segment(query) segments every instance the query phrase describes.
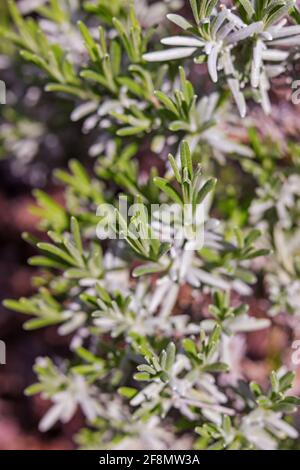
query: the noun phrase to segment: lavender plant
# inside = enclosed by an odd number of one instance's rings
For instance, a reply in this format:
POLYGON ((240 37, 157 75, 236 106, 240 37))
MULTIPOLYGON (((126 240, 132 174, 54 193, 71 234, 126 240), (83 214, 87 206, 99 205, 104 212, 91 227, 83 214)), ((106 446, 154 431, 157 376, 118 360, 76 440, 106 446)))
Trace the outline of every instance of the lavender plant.
POLYGON ((58 334, 66 337, 70 348, 70 359, 37 358, 34 368, 39 382, 26 388, 27 395, 38 394, 53 403, 39 424, 41 432, 50 429, 57 421, 68 422, 80 407, 87 425, 74 437, 80 447, 90 449, 169 448, 224 449, 274 449, 285 446, 287 438, 297 447, 298 432, 292 420, 300 401, 291 391, 294 377, 283 361, 264 384, 253 383, 242 369, 246 334, 271 328, 273 318, 252 316, 242 297, 256 296, 258 279, 263 275, 275 313, 296 313, 299 304, 299 264, 295 255, 299 250, 299 160, 295 143, 292 161, 284 167, 282 155, 273 158, 245 119, 245 132, 230 98, 229 89, 243 117, 246 113, 246 98, 259 100, 267 113, 271 106, 267 92, 275 76, 289 71, 289 62, 300 42, 299 12, 293 1, 239 1, 222 6, 217 1, 191 0, 193 21, 171 12, 167 18, 185 31, 186 36, 167 36, 162 42, 173 49, 145 52, 155 48, 156 34, 150 27, 169 9, 181 8, 182 1, 141 3, 147 14, 140 15, 141 2, 116 1, 100 2, 21 1, 19 10, 13 1, 8 4, 16 29, 0 29, 5 40, 20 49, 22 58, 36 66, 46 90, 72 99, 71 121, 83 121, 82 132, 96 135, 89 152, 97 160, 92 175, 79 160, 70 160, 68 170, 58 168, 53 176, 66 187, 64 208, 42 191, 35 192, 41 229, 47 232, 48 242, 26 233, 23 237, 38 250, 28 263, 39 269, 34 281, 37 291, 32 297, 5 301, 5 307, 30 316, 24 327, 29 330, 56 325, 58 334), (200 63, 207 63, 208 72, 216 87, 209 95, 204 94, 193 74, 200 63), (252 188, 246 201, 237 191, 236 175, 225 176, 228 163, 246 178, 251 178, 252 188), (119 205, 126 199, 136 209, 125 218, 119 205), (187 223, 179 225, 181 210, 187 205, 190 209, 187 223), (149 217, 152 206, 168 208, 161 214, 158 209, 149 217), (189 235, 203 233, 199 244, 189 235), (181 60, 193 56, 197 66, 181 60), (160 156, 158 168, 149 158, 160 156), (150 160, 151 170, 145 170, 145 162, 150 160), (183 291, 189 292, 183 306, 183 291))

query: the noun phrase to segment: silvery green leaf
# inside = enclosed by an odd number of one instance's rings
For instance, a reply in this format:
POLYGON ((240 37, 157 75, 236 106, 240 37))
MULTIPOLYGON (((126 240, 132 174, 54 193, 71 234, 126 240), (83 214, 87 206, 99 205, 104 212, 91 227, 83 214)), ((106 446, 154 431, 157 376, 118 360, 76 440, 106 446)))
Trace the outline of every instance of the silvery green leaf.
POLYGON ((45 432, 49 430, 57 421, 61 416, 63 412, 64 405, 62 402, 62 404, 51 407, 48 411, 43 417, 39 424, 39 429, 41 432, 45 432))
POLYGON ((255 423, 247 424, 248 425, 242 426, 242 430, 245 436, 249 441, 251 443, 257 448, 263 450, 275 450, 277 447, 277 443, 276 439, 272 437, 269 433, 262 428, 261 425, 256 425, 255 423))
POLYGON ((189 132, 190 128, 190 125, 187 123, 186 122, 177 120, 178 121, 173 121, 169 126, 169 130, 174 131, 184 130, 187 132, 189 132))
POLYGON ((286 60, 288 57, 289 53, 286 51, 279 50, 275 49, 266 49, 268 50, 263 50, 262 55, 263 60, 270 61, 280 62, 286 60))
POLYGON ((212 274, 208 272, 201 269, 198 269, 194 272, 196 277, 201 283, 209 285, 216 288, 223 289, 225 290, 229 288, 229 283, 218 276, 212 274))
POLYGON ((218 55, 221 47, 220 45, 217 45, 213 47, 208 57, 208 70, 211 78, 214 83, 216 83, 218 79, 217 66, 218 55))
POLYGON ((235 30, 235 28, 233 24, 231 23, 226 23, 225 25, 221 27, 217 34, 218 43, 219 42, 224 41, 225 44, 226 42, 228 37, 232 30, 235 30))
POLYGON ((157 263, 147 263, 147 264, 139 266, 133 270, 133 274, 132 272, 133 277, 139 277, 148 274, 152 274, 160 272, 165 270, 165 267, 157 263))
POLYGON ((270 325, 270 320, 268 319, 260 319, 253 317, 248 316, 250 315, 245 314, 241 314, 233 320, 229 322, 230 326, 230 330, 236 332, 245 332, 256 331, 262 329, 268 328, 270 325))
POLYGON ((264 25, 262 21, 258 21, 258 22, 253 23, 250 25, 243 28, 238 31, 231 34, 226 38, 226 42, 231 44, 234 43, 244 40, 249 37, 253 35, 262 31, 264 25))
POLYGON ((271 426, 271 431, 272 429, 274 433, 278 435, 278 431, 288 437, 295 439, 299 436, 297 430, 282 419, 279 417, 281 416, 276 413, 272 413, 267 419, 267 423, 271 426))
POLYGON ((178 111, 175 104, 174 103, 169 97, 162 92, 158 91, 155 91, 155 95, 164 106, 171 112, 176 116, 178 115, 178 111))
POLYGON ((295 46, 299 46, 300 44, 300 35, 297 35, 299 36, 285 38, 274 40, 272 41, 272 45, 277 46, 291 46, 289 47, 295 46))
POLYGON ((176 347, 174 343, 169 343, 169 344, 166 351, 167 355, 166 356, 166 364, 165 366, 166 370, 170 370, 174 363, 176 354, 176 347))
POLYGON ((223 153, 235 153, 249 158, 253 158, 254 154, 252 150, 248 147, 246 145, 242 145, 234 142, 219 132, 215 132, 213 128, 210 133, 209 131, 206 136, 208 141, 214 148, 219 150, 223 153))
POLYGON ((264 22, 267 27, 273 24, 282 19, 295 4, 295 0, 287 0, 283 3, 279 1, 277 3, 276 1, 272 2, 269 6, 268 5, 265 11, 266 11, 264 22))
POLYGON ((167 16, 168 20, 169 20, 181 28, 185 30, 186 30, 193 27, 192 26, 185 18, 180 15, 176 14, 168 14, 167 16))
POLYGON ((270 78, 273 78, 278 76, 285 72, 285 67, 282 65, 266 65, 265 69, 266 69, 267 76, 270 78))
POLYGON ((172 312, 177 300, 179 289, 179 285, 177 284, 172 283, 172 284, 166 295, 162 301, 160 313, 161 318, 165 318, 169 316, 172 312))
POLYGON ((271 112, 271 104, 270 99, 268 93, 270 86, 269 82, 265 74, 263 73, 262 73, 260 78, 259 91, 260 89, 261 102, 263 109, 266 114, 270 114, 271 112))
MULTIPOLYGON (((241 280, 237 279, 235 279, 232 283, 232 288, 238 293, 243 296, 249 296, 254 293, 253 292, 251 288, 251 287, 241 280)), ((247 278, 247 282, 250 283, 250 280, 252 284, 255 279, 256 281, 256 277, 254 275, 254 279, 250 277, 249 281, 247 278)))
POLYGON ((71 115, 71 120, 76 122, 85 117, 91 113, 96 111, 98 106, 96 102, 90 101, 80 105, 74 109, 71 115))
POLYGON ((231 57, 230 52, 226 50, 223 54, 222 58, 223 60, 224 68, 225 72, 228 77, 227 82, 235 100, 239 110, 241 117, 245 117, 246 113, 246 104, 245 99, 242 93, 241 93, 238 79, 234 78, 230 78, 230 76, 235 76, 235 72, 231 57))
POLYGON ((239 0, 239 2, 245 11, 248 17, 250 18, 255 14, 255 10, 250 0, 239 0))
POLYGON ((300 34, 300 25, 292 25, 294 26, 290 26, 279 28, 277 26, 269 28, 269 31, 272 36, 273 39, 275 39, 289 36, 298 35, 300 34))
POLYGON ((228 10, 228 14, 227 15, 228 19, 231 23, 239 28, 243 28, 245 25, 243 21, 239 16, 235 14, 230 10, 228 10))
POLYGON ((192 9, 192 10, 196 23, 199 23, 200 19, 201 19, 199 15, 199 5, 197 0, 190 0, 190 5, 192 9))
POLYGON ((69 321, 68 321, 59 327, 58 330, 59 335, 64 336, 66 336, 70 334, 76 330, 81 326, 85 324, 87 317, 87 315, 83 312, 72 312, 72 316, 69 321))
POLYGON ((257 88, 259 84, 260 74, 262 63, 262 56, 263 50, 265 47, 263 42, 262 41, 258 39, 254 47, 253 52, 253 57, 251 67, 251 85, 253 88, 257 88))
POLYGON ((197 48, 185 47, 177 47, 179 48, 167 49, 168 50, 147 53, 143 55, 143 59, 149 62, 158 62, 162 61, 175 60, 188 57, 192 55, 192 54, 196 52, 197 48))
POLYGON ((213 24, 212 29, 212 34, 215 36, 224 22, 228 16, 228 11, 230 11, 226 8, 225 8, 217 15, 216 19, 213 24))
POLYGON ((172 36, 170 37, 162 38, 161 43, 165 45, 176 46, 184 46, 197 47, 201 47, 205 45, 205 43, 199 39, 193 37, 183 36, 172 36))

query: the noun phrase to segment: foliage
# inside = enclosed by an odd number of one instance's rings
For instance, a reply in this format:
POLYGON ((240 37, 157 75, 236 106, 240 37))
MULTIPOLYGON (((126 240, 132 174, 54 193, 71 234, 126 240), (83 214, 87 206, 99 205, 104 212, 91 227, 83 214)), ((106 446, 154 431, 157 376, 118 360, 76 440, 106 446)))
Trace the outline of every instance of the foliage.
MULTIPOLYGON (((5 301, 5 307, 31 316, 24 328, 33 329, 54 325, 70 344, 70 358, 56 364, 51 358, 37 358, 34 369, 39 381, 25 392, 30 395, 37 393, 54 403, 39 424, 42 431, 50 429, 57 421, 68 422, 80 407, 87 424, 75 438, 81 447, 92 449, 142 447, 169 448, 187 438, 189 447, 208 449, 276 449, 288 438, 295 444, 298 434, 291 419, 300 400, 290 394, 294 377, 283 365, 270 376, 271 388, 250 382, 237 349, 248 333, 271 328, 271 318, 256 318, 239 297, 256 296, 261 283, 272 304, 271 313, 299 314, 300 273, 299 256, 299 145, 289 141, 289 150, 281 149, 259 135, 251 118, 242 125, 231 100, 230 90, 242 116, 246 115, 246 99, 260 101, 265 111, 270 112, 269 90, 273 77, 287 71, 300 38, 299 13, 291 0, 238 1, 227 7, 216 1, 190 0, 193 21, 171 12, 167 19, 185 31, 185 35, 166 37, 161 42, 174 48, 150 52, 166 24, 152 28, 164 12, 182 7, 182 2, 126 2, 122 0, 74 2, 52 0, 31 10, 29 2, 7 3, 15 28, 1 27, 0 33, 7 45, 20 52, 20 59, 39 71, 39 87, 72 102, 71 124, 82 120, 82 134, 92 134, 89 153, 97 159, 92 173, 85 162, 70 160, 68 169, 56 169, 53 177, 65 187, 65 208, 41 191, 34 192, 38 203, 33 210, 48 238, 23 235, 38 253, 29 260, 29 265, 40 268, 34 282, 37 292, 32 297, 5 301), (208 96, 204 91, 205 80, 196 76, 199 63, 205 63, 215 87, 208 96), (111 231, 104 233, 105 217, 99 209, 105 203, 117 222, 111 231), (151 206, 165 204, 172 229, 167 233, 166 219, 157 211, 149 218, 151 206), (137 209, 125 218, 120 206, 125 199, 137 209), (182 227, 179 223, 181 209, 190 206, 189 221, 182 227), (190 235, 204 233, 199 245, 190 235), (181 302, 182 291, 188 292, 185 306, 181 302), (180 60, 192 56, 197 65, 180 60), (140 4, 149 14, 141 14, 140 4)), ((22 119, 8 116, 10 134, 0 133, 4 153, 26 138, 38 142, 45 129, 26 127, 22 119)))

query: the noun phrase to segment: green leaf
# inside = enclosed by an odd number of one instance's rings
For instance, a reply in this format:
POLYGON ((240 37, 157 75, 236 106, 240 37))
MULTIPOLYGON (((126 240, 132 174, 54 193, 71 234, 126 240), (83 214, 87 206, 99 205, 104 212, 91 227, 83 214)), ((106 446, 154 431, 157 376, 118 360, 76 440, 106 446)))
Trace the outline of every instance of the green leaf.
POLYGON ((25 298, 21 298, 18 300, 7 299, 3 301, 3 306, 7 308, 8 309, 25 314, 29 314, 29 315, 33 314, 37 314, 38 310, 36 306, 30 300, 30 299, 25 298))
POLYGON ((253 6, 249 0, 237 0, 233 3, 241 4, 240 5, 244 10, 248 18, 248 19, 253 18, 251 17, 255 15, 255 10, 253 7, 253 6))
POLYGON ((31 266, 36 266, 45 267, 62 270, 66 269, 67 266, 68 268, 68 264, 57 261, 47 257, 41 256, 35 256, 28 259, 28 264, 31 266))
POLYGON ((154 93, 155 95, 158 99, 165 107, 168 110, 177 116, 179 116, 177 109, 175 105, 171 99, 164 93, 160 91, 155 91, 154 93))
POLYGON ((76 349, 76 354, 85 361, 92 364, 103 365, 103 360, 100 358, 91 353, 90 351, 83 347, 80 347, 76 349))
POLYGON ((156 375, 156 370, 152 367, 147 364, 144 364, 137 366, 138 371, 141 372, 145 372, 151 375, 156 375))
POLYGON ((44 387, 43 388, 43 384, 40 383, 36 383, 26 388, 24 392, 26 396, 32 396, 38 394, 42 392, 44 387))
POLYGON ((172 367, 174 363, 176 354, 176 347, 174 343, 172 342, 173 343, 169 343, 169 344, 166 351, 167 356, 166 357, 166 363, 165 370, 169 371, 172 367))
POLYGON ((23 326, 24 330, 29 331, 35 330, 38 329, 43 328, 61 323, 63 320, 61 317, 57 316, 58 317, 41 318, 33 319, 26 322, 23 326))
POLYGON ((37 200, 38 203, 41 208, 32 207, 31 212, 35 213, 39 216, 41 216, 50 222, 54 229, 60 232, 64 230, 67 226, 68 222, 68 218, 66 212, 63 207, 60 206, 57 202, 44 192, 40 190, 34 190, 33 194, 37 200))
POLYGON ((285 403, 292 404, 290 405, 300 406, 300 398, 295 396, 290 396, 286 397, 283 401, 285 403))
POLYGON ((194 355, 192 356, 197 356, 197 349, 195 344, 191 339, 187 338, 185 339, 184 339, 182 343, 183 345, 184 350, 188 353, 194 355))
POLYGON ((176 203, 182 205, 182 200, 180 194, 172 187, 168 181, 163 178, 159 177, 155 177, 153 180, 154 184, 166 194, 172 200, 176 203))
POLYGON ((205 199, 210 192, 215 188, 217 181, 215 178, 211 178, 203 185, 196 197, 196 204, 201 204, 205 199))
POLYGON ((168 158, 174 173, 176 179, 179 184, 181 184, 182 180, 181 177, 177 164, 173 156, 174 155, 169 154, 168 158))
POLYGON ((188 141, 183 141, 181 145, 181 149, 180 151, 181 155, 182 169, 187 168, 190 179, 192 179, 193 173, 193 169, 192 158, 189 146, 187 142, 188 141))
POLYGON ((146 263, 148 264, 141 265, 134 269, 132 273, 133 277, 138 277, 149 274, 152 274, 164 271, 167 268, 157 263, 146 263))
POLYGON ((81 87, 83 86, 75 86, 64 84, 50 83, 45 86, 45 91, 48 92, 60 92, 69 95, 73 95, 83 100, 87 99, 88 97, 88 93, 81 87))
POLYGON ((245 246, 249 246, 257 240, 261 235, 261 231, 257 229, 253 229, 255 230, 251 230, 249 234, 246 236, 244 241, 245 245, 245 246))
POLYGON ((135 388, 129 387, 121 387, 118 389, 118 393, 122 396, 126 398, 131 399, 137 394, 137 390, 135 388))
POLYGON ((216 372, 214 373, 228 372, 229 370, 229 366, 226 364, 221 362, 217 362, 215 363, 209 364, 204 366, 202 369, 203 371, 208 372, 216 372))
POLYGON ((197 0, 190 0, 190 3, 192 10, 194 18, 197 24, 199 23, 200 19, 199 17, 198 4, 197 0))
POLYGON ((132 377, 136 380, 139 381, 149 381, 151 378, 149 374, 141 372, 137 373, 132 377))
POLYGON ((188 30, 188 29, 192 28, 192 24, 186 20, 187 19, 182 16, 177 14, 168 14, 167 17, 169 20, 184 30, 188 30))
POLYGON ((290 389, 295 378, 295 373, 290 371, 285 374, 279 379, 279 388, 280 392, 284 392, 290 389))
POLYGON ((71 230, 74 240, 77 249, 81 255, 83 254, 83 250, 81 238, 79 225, 77 220, 76 218, 72 216, 71 219, 71 230))
POLYGON ((134 127, 125 127, 117 131, 117 135, 121 137, 132 136, 138 134, 145 131, 147 127, 143 126, 136 126, 134 127))
POLYGON ((262 395, 262 391, 260 386, 256 383, 255 382, 251 382, 250 384, 250 388, 254 395, 257 396, 257 397, 262 395))
POLYGON ((60 258, 68 263, 72 265, 77 266, 77 262, 69 255, 66 252, 59 248, 54 245, 47 243, 38 243, 38 245, 37 245, 39 249, 57 257, 60 258))
POLYGON ((275 393, 278 393, 279 389, 279 380, 275 371, 272 371, 270 376, 272 387, 275 393))

